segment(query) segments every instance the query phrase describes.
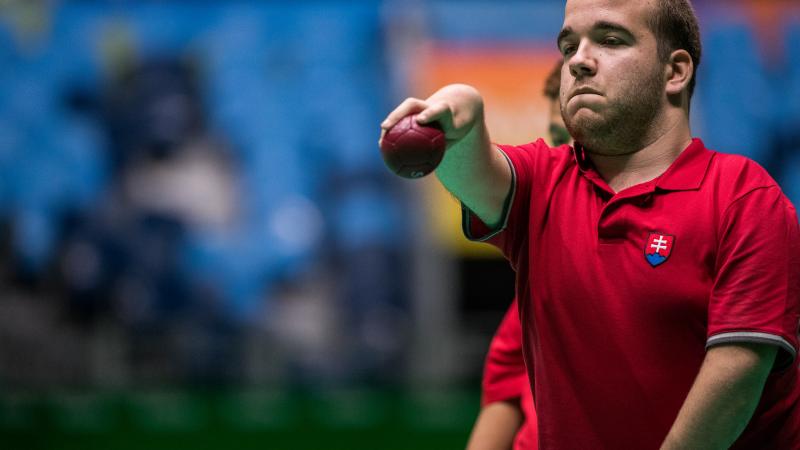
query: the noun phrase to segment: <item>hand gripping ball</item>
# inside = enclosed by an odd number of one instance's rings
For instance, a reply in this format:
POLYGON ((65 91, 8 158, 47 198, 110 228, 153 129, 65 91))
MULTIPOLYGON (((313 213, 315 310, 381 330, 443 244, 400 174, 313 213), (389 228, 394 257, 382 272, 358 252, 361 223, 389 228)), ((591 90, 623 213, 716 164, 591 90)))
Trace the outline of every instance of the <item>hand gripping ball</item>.
POLYGON ((416 122, 416 115, 409 115, 402 119, 384 135, 380 147, 383 158, 387 167, 399 176, 412 179, 422 177, 434 171, 443 158, 446 147, 445 135, 439 124, 421 125, 416 122))

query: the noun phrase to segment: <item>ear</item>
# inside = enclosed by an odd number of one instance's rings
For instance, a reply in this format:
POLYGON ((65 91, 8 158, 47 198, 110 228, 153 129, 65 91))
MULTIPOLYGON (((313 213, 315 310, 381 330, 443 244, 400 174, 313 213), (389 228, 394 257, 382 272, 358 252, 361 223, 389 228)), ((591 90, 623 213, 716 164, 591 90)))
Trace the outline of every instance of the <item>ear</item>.
POLYGON ((690 82, 694 74, 694 64, 692 59, 688 52, 684 50, 676 50, 670 56, 667 67, 666 76, 666 93, 671 96, 676 95, 687 89, 690 82))

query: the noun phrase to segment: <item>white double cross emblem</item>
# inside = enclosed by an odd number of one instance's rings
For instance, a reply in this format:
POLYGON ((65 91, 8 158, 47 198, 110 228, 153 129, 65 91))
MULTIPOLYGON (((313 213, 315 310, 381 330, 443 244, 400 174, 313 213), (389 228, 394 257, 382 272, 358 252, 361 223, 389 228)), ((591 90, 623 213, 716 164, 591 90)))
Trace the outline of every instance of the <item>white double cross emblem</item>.
POLYGON ((666 239, 665 240, 663 235, 660 235, 658 239, 654 239, 650 246, 650 247, 655 249, 655 254, 660 254, 662 250, 666 250, 668 241, 666 239))

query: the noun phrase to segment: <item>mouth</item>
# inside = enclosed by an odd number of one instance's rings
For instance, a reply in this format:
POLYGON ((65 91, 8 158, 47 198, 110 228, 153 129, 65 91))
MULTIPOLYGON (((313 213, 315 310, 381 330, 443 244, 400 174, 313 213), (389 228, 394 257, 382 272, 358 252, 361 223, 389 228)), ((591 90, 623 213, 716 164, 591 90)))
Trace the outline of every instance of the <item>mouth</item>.
POLYGON ((570 98, 576 97, 576 96, 584 94, 587 94, 602 95, 600 92, 592 88, 588 87, 582 87, 575 90, 571 93, 570 98))

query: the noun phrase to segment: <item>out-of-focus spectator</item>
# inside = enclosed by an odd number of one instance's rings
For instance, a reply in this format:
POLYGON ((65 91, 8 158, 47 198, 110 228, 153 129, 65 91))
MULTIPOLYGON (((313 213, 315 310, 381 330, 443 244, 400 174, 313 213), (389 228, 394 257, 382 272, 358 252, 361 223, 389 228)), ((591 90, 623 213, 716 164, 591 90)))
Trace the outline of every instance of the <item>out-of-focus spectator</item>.
POLYGON ((226 320, 221 299, 210 290, 201 290, 186 268, 183 254, 187 239, 194 233, 229 229, 238 218, 237 164, 229 149, 206 129, 200 94, 191 68, 175 57, 142 61, 110 84, 102 116, 110 137, 113 165, 111 181, 100 203, 86 214, 76 214, 66 222, 56 270, 59 284, 68 297, 73 316, 85 322, 109 316, 124 327, 137 345, 131 345, 131 361, 147 365, 148 353, 153 359, 150 366, 175 367, 174 372, 202 378, 208 376, 215 378, 238 366, 235 345, 228 345, 234 329, 226 320))

